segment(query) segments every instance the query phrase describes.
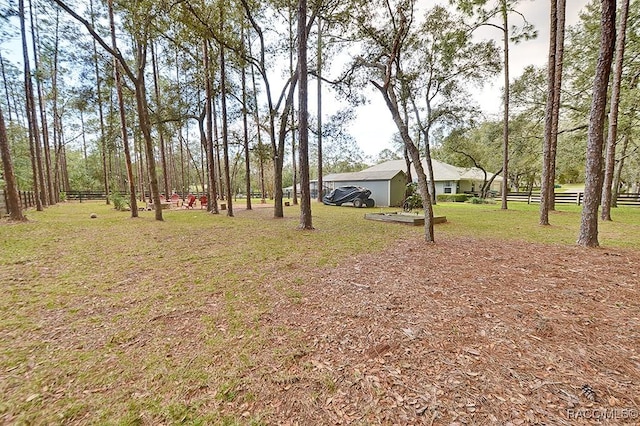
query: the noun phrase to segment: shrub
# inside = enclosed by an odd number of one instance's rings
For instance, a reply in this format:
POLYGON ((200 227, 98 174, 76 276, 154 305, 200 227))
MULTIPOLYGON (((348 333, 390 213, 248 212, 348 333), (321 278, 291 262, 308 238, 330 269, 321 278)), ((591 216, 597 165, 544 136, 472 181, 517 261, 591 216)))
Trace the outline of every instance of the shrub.
POLYGON ((472 197, 467 201, 473 204, 493 204, 496 202, 492 199, 490 199, 478 197, 472 197))
POLYGON ((118 192, 115 192, 110 195, 110 199, 113 204, 115 209, 121 211, 122 211, 129 206, 129 202, 125 199, 123 195, 118 192))
POLYGON ((436 198, 438 202, 465 202, 469 199, 469 195, 467 194, 462 194, 458 193, 460 194, 438 194, 436 198))
POLYGON ((60 202, 66 202, 67 198, 67 196, 66 192, 63 191, 59 193, 59 198, 60 202))

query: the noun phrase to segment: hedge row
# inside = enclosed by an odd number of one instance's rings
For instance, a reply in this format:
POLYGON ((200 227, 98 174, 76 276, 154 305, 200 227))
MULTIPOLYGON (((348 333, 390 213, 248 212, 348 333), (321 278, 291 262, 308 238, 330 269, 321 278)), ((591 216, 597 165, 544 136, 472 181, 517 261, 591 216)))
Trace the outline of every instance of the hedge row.
POLYGON ((470 195, 462 193, 458 193, 456 194, 438 194, 437 197, 437 201, 440 202, 466 202, 470 197, 470 195))

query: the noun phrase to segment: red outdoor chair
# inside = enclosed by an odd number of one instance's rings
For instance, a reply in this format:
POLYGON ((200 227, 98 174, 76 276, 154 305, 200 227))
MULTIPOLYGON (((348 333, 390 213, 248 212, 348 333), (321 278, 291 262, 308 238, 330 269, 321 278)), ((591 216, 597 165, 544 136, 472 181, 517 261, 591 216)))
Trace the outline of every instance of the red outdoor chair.
POLYGON ((199 198, 201 209, 203 208, 207 208, 208 206, 208 201, 207 196, 203 195, 199 198))
POLYGON ((193 208, 196 200, 196 198, 193 194, 189 194, 187 198, 187 203, 188 201, 187 208, 193 208))

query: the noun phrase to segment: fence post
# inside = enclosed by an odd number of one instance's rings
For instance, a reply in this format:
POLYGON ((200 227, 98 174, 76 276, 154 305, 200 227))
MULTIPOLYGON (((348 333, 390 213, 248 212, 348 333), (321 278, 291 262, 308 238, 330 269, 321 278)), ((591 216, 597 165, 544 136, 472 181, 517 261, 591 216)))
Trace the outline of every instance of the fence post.
POLYGON ((579 190, 577 193, 576 201, 578 206, 582 204, 581 203, 582 194, 579 190))

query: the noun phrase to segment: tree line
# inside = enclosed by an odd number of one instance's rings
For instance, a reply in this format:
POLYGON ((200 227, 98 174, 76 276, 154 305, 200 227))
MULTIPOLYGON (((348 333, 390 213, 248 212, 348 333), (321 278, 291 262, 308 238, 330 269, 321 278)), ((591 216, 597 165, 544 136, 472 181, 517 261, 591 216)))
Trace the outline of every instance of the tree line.
MULTIPOLYGON (((363 93, 372 89, 383 99, 398 130, 401 157, 416 167, 418 186, 425 206, 425 240, 434 241, 432 219, 435 194, 431 157, 474 166, 503 177, 502 208, 507 209, 506 195, 509 189, 542 185, 541 224, 547 224, 556 182, 587 179, 581 245, 597 245, 597 226, 591 213, 603 202, 603 219, 607 219, 622 181, 631 182, 637 160, 633 128, 637 82, 637 28, 623 24, 637 21, 639 2, 592 0, 575 27, 565 28, 566 0, 550 0, 549 65, 545 68, 530 67, 512 82, 509 71, 509 46, 537 37, 536 30, 519 9, 523 0, 456 0, 426 8, 414 0, 286 1, 215 0, 182 1, 54 0, 18 0, 0 12, 5 21, 20 21, 23 71, 0 55, 4 95, 0 104, 9 122, 4 128, 3 168, 7 187, 12 168, 30 172, 11 177, 16 184, 31 185, 38 195, 39 209, 56 202, 73 180, 100 184, 106 193, 128 192, 132 216, 137 216, 136 201, 149 192, 156 208, 156 219, 162 220, 159 196, 196 187, 207 191, 211 200, 228 199, 227 215, 233 216, 233 195, 238 192, 249 194, 257 187, 263 198, 273 196, 275 217, 283 217, 283 182, 302 188, 301 227, 311 228, 309 178, 315 176, 321 189, 323 172, 357 170, 364 161, 347 129, 353 113, 345 110, 322 122, 322 91, 330 90, 353 106, 363 102, 363 93), (470 92, 500 72, 504 73, 502 120, 483 119, 478 106, 469 101, 470 92), (308 115, 309 80, 316 81, 317 117, 308 115), (495 40, 478 41, 474 35, 482 27, 496 32, 495 40), (427 159, 427 169, 422 171, 421 158, 427 159), (610 111, 607 129, 605 111, 610 111)), ((208 203, 212 213, 217 213, 217 203, 208 203)))

